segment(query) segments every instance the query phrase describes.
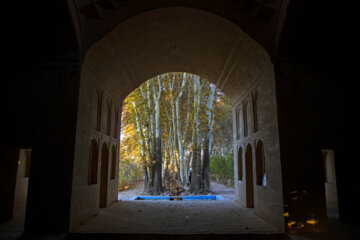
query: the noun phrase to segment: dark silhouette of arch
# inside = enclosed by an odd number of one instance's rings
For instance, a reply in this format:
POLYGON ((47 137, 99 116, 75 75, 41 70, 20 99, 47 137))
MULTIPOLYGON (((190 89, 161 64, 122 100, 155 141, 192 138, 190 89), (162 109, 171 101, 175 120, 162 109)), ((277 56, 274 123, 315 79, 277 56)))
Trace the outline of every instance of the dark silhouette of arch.
POLYGON ((241 180, 242 182, 243 178, 243 151, 242 147, 239 147, 238 152, 238 180, 241 180))
POLYGON ((98 145, 96 140, 92 140, 90 145, 89 152, 89 161, 88 180, 88 184, 96 184, 97 182, 98 163, 98 145))
POLYGON ((251 144, 248 144, 246 150, 245 156, 246 180, 246 207, 249 208, 254 208, 254 195, 253 176, 253 172, 252 153, 252 148, 251 144))
POLYGON ((265 183, 263 181, 263 180, 265 173, 265 159, 263 142, 260 139, 257 143, 256 148, 256 184, 259 185, 265 185, 265 183))
POLYGON ((111 174, 110 179, 113 179, 111 180, 115 179, 116 171, 116 149, 114 145, 112 148, 112 154, 111 169, 111 174))
POLYGON ((104 143, 102 148, 101 159, 101 170, 100 189, 100 197, 99 206, 101 207, 105 207, 107 206, 107 202, 108 182, 108 171, 109 155, 109 151, 108 147, 106 143, 104 143))

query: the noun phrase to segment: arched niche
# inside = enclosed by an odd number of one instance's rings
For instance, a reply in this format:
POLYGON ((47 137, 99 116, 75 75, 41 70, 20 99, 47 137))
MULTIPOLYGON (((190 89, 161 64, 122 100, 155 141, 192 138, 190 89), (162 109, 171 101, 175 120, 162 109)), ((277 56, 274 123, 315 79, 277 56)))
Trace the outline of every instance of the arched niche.
POLYGON ((241 181, 243 180, 243 148, 240 146, 238 150, 238 180, 241 181))

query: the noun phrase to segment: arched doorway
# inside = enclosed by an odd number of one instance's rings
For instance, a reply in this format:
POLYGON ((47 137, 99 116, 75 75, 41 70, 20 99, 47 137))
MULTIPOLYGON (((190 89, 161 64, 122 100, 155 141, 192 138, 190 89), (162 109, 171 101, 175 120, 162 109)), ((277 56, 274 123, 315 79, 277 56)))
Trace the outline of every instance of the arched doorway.
POLYGON ((109 151, 108 147, 106 143, 104 143, 102 148, 101 159, 101 169, 100 188, 100 194, 99 207, 105 207, 107 206, 107 202, 108 184, 108 175, 109 151))
POLYGON ((246 180, 246 207, 249 208, 254 208, 254 195, 253 176, 253 167, 252 152, 252 148, 251 144, 248 144, 246 150, 245 156, 245 160, 246 180))

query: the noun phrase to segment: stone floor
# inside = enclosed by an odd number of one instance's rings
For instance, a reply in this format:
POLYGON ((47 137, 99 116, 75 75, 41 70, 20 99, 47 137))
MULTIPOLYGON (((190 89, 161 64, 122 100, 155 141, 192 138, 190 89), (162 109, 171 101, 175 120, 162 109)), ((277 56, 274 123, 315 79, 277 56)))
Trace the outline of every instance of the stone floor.
POLYGON ((106 209, 101 209, 98 215, 73 228, 71 233, 53 234, 23 234, 24 217, 18 217, 0 226, 0 240, 93 240, 152 239, 192 240, 197 239, 203 240, 234 239, 250 239, 308 240, 313 239, 320 240, 360 240, 360 229, 341 223, 337 218, 329 216, 329 233, 298 236, 278 233, 276 229, 253 214, 253 210, 240 207, 234 200, 233 188, 220 184, 212 183, 214 194, 221 194, 225 200, 219 201, 131 201, 134 197, 142 193, 143 186, 141 182, 133 188, 120 193, 118 202, 106 209))
POLYGON ((81 233, 135 233, 158 234, 203 234, 256 233, 275 233, 279 232, 270 225, 258 217, 254 215, 253 209, 247 209, 234 202, 234 188, 213 182, 212 183, 212 194, 220 194, 225 199, 222 201, 174 201, 158 200, 132 201, 137 195, 142 195, 143 187, 143 182, 140 182, 131 189, 120 192, 118 196, 119 202, 106 209, 101 209, 98 215, 79 225, 72 229, 72 232, 81 233))
POLYGON ((140 233, 163 234, 209 234, 240 233, 274 233, 279 232, 254 214, 252 209, 243 208, 233 201, 179 201, 154 200, 138 201, 120 201, 107 209, 101 209, 98 215, 79 225, 72 229, 72 232, 85 233, 140 233))

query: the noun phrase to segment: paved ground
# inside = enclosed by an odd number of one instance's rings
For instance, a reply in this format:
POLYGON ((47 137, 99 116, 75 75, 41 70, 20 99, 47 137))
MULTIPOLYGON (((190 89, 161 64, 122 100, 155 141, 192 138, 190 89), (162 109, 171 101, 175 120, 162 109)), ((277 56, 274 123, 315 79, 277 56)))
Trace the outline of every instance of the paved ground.
POLYGON ((341 223, 338 219, 329 217, 329 234, 325 234, 305 236, 300 236, 281 234, 277 234, 275 229, 253 214, 253 210, 240 207, 234 200, 233 188, 212 182, 212 194, 221 194, 226 201, 128 201, 135 196, 141 195, 143 188, 142 181, 133 188, 119 194, 120 201, 107 209, 101 209, 98 215, 90 219, 83 224, 76 226, 70 234, 63 233, 55 234, 43 233, 39 234, 23 233, 24 217, 18 217, 0 226, 0 240, 101 240, 143 239, 150 240, 154 239, 161 240, 166 239, 183 240, 204 239, 208 240, 239 239, 258 240, 262 239, 297 240, 324 240, 346 239, 353 240, 360 239, 359 229, 341 223))
POLYGON ((143 191, 143 182, 139 182, 136 186, 131 189, 120 192, 118 196, 119 202, 108 208, 100 210, 100 213, 85 223, 74 228, 72 232, 85 233, 139 233, 162 234, 203 234, 250 233, 273 233, 277 232, 274 228, 253 214, 253 209, 246 209, 234 202, 234 189, 212 181, 212 194, 220 194, 224 197, 224 201, 174 201, 158 200, 136 201, 132 200, 135 196, 142 195, 143 191))
POLYGON ((90 219, 82 225, 78 225, 72 232, 93 233, 141 233, 164 234, 192 234, 255 233, 259 232, 266 233, 273 233, 277 231, 274 228, 253 214, 253 210, 243 208, 233 201, 168 201, 158 200, 136 201, 123 200, 106 209, 102 209, 97 216, 90 219))

